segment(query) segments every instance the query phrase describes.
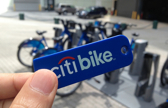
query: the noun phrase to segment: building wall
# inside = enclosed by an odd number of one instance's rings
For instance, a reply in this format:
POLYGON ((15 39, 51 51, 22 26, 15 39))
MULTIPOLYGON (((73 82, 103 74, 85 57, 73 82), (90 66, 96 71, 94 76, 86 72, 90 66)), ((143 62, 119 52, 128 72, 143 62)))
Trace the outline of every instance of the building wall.
POLYGON ((122 16, 131 18, 132 17, 132 13, 133 11, 137 11, 137 1, 139 0, 117 0, 117 16, 122 16))
POLYGON ((39 8, 40 0, 14 0, 15 8, 16 11, 39 11, 39 8))

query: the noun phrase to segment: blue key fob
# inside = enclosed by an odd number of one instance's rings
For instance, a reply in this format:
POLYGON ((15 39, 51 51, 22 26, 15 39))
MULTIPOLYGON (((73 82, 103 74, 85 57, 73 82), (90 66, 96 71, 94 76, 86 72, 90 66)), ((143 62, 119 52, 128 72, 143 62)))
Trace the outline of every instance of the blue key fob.
POLYGON ((34 66, 34 70, 36 71, 40 69, 48 69, 52 71, 57 75, 58 79, 58 88, 61 88, 90 78, 98 75, 118 69, 126 66, 131 64, 133 59, 132 51, 128 40, 126 36, 120 35, 121 36, 117 36, 102 40, 92 43, 74 48, 60 52, 46 56, 38 58, 33 61, 34 66))

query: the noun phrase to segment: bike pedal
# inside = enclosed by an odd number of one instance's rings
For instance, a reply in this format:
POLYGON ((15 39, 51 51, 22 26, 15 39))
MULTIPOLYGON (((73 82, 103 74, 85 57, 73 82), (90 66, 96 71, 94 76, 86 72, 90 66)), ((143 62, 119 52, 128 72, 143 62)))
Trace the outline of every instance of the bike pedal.
POLYGON ((58 79, 58 88, 60 88, 88 79, 104 73, 112 71, 129 65, 132 63, 133 57, 132 51, 128 40, 127 37, 123 36, 124 35, 121 35, 117 36, 102 40, 98 41, 88 44, 74 48, 70 49, 60 52, 46 56, 38 58, 33 60, 34 68, 35 72, 36 71, 40 69, 48 69, 52 71, 57 75, 58 79))

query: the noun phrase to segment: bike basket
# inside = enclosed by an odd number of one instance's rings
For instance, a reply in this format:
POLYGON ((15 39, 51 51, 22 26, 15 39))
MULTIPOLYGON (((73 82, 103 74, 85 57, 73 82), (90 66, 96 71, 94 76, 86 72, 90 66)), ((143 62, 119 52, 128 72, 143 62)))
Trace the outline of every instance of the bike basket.
POLYGON ((71 29, 75 29, 75 23, 73 22, 69 22, 68 28, 71 29))

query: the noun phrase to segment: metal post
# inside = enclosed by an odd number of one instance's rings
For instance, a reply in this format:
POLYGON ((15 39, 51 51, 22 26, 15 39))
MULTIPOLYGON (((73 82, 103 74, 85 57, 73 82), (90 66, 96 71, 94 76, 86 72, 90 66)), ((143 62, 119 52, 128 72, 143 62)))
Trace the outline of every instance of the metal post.
POLYGON ((155 85, 157 72, 158 68, 159 60, 160 56, 159 55, 147 52, 145 54, 144 52, 144 57, 142 70, 138 80, 135 92, 135 96, 140 97, 138 96, 142 96, 145 101, 150 102, 152 99, 153 94, 155 85), (151 73, 152 63, 154 63, 154 74, 152 76, 150 75, 151 73), (151 77, 153 79, 150 82, 151 77))
POLYGON ((142 68, 143 60, 143 54, 148 43, 146 40, 138 39, 135 41, 135 47, 133 51, 133 55, 134 55, 133 61, 131 65, 129 70, 129 74, 134 75, 140 75, 140 73, 142 68))
POLYGON ((146 52, 142 55, 144 55, 143 64, 141 73, 140 73, 136 88, 135 92, 135 96, 137 96, 138 97, 143 95, 144 93, 145 95, 145 91, 148 86, 150 75, 152 63, 152 55, 146 54, 146 52))
POLYGON ((159 60, 160 56, 156 54, 153 54, 153 56, 152 60, 154 64, 154 73, 152 77, 153 77, 152 80, 151 84, 149 84, 149 85, 146 89, 145 94, 143 96, 144 100, 148 102, 150 102, 152 99, 153 94, 155 85, 156 79, 158 68, 159 60))
POLYGON ((120 69, 119 69, 112 71, 105 74, 105 80, 113 84, 119 83, 118 82, 119 80, 119 76, 121 72, 120 73, 120 69))
POLYGON ((115 70, 111 72, 110 78, 109 82, 113 84, 118 83, 119 79, 120 72, 119 69, 117 70, 115 70))

